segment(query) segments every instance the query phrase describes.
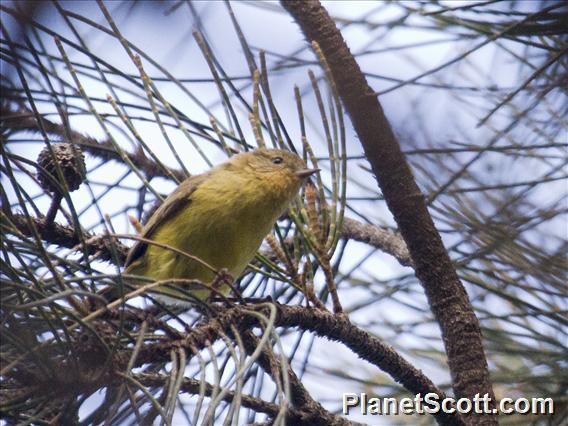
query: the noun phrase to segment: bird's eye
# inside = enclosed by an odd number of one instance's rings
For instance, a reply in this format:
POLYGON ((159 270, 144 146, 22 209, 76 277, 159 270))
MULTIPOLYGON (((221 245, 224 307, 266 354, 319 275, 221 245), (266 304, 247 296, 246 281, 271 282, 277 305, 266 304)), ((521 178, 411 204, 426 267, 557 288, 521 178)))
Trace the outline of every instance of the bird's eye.
POLYGON ((274 157, 272 160, 273 163, 275 164, 279 164, 283 163, 283 158, 281 157, 274 157))

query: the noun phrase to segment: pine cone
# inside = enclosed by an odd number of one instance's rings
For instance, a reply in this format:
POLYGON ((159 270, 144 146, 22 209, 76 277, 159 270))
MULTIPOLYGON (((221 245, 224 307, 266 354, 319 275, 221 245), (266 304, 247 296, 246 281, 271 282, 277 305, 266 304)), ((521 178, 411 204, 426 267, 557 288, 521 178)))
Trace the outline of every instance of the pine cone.
POLYGON ((57 181, 59 182, 56 163, 59 164, 69 191, 71 192, 79 188, 86 176, 86 171, 84 156, 80 148, 68 143, 51 144, 54 156, 52 156, 48 147, 44 148, 40 153, 37 160, 38 165, 37 170, 37 176, 41 187, 45 190, 52 193, 59 193, 61 189, 49 178, 48 174, 57 181))

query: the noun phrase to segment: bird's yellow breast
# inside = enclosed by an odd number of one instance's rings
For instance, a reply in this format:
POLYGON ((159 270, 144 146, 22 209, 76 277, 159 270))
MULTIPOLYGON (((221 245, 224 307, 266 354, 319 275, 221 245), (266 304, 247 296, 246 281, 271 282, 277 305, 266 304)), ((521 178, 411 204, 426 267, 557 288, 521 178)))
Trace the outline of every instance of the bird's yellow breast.
MULTIPOLYGON (((154 241, 171 246, 203 260, 217 270, 225 267, 235 279, 242 273, 277 219, 283 212, 298 190, 298 184, 280 179, 273 181, 265 176, 235 174, 231 175, 230 171, 219 171, 210 178, 204 181, 190 196, 190 202, 157 228, 151 237, 154 241)), ((132 264, 127 272, 159 280, 174 278, 197 279, 205 283, 210 282, 214 277, 214 273, 197 262, 169 250, 150 245, 141 259, 132 264)), ((208 297, 209 291, 193 292, 198 297, 203 298, 208 297)))

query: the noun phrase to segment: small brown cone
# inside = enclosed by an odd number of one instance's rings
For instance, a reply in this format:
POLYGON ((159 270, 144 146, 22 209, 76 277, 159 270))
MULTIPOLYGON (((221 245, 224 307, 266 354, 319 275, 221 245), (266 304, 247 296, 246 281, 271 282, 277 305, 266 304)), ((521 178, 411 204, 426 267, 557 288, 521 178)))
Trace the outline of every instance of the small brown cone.
POLYGON ((67 186, 70 192, 77 190, 86 177, 84 156, 80 148, 68 143, 59 143, 50 145, 54 153, 53 157, 48 147, 44 148, 40 153, 37 160, 38 165, 37 170, 37 177, 42 188, 51 193, 59 194, 60 190, 56 184, 49 178, 48 174, 57 181, 59 181, 56 163, 59 164, 67 186))

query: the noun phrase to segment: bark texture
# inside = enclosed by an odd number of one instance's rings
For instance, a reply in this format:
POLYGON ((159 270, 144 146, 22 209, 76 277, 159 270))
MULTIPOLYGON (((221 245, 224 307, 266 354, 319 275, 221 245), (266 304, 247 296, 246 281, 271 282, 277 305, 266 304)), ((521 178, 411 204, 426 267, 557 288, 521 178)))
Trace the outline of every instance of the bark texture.
MULTIPOLYGON (((416 183, 391 127, 374 92, 369 85, 332 19, 317 0, 304 1, 282 1, 282 5, 293 17, 302 30, 308 41, 318 43, 329 65, 339 94, 348 113, 389 208, 395 219, 411 255, 416 274, 424 287, 431 308, 441 328, 456 397, 472 398, 476 394, 488 394, 495 401, 483 348, 480 328, 469 299, 430 216, 423 195, 416 183)), ((478 416, 467 419, 469 424, 497 424, 496 416, 478 416)))
MULTIPOLYGON (((274 326, 290 328, 297 327, 333 341, 341 342, 361 358, 376 366, 389 375, 413 394, 421 394, 436 393, 440 401, 446 396, 424 373, 413 366, 388 345, 384 343, 371 334, 353 325, 345 315, 336 315, 326 311, 302 306, 293 306, 274 304, 276 311, 274 326)), ((208 342, 215 342, 222 333, 233 337, 233 327, 237 327, 241 332, 241 337, 247 349, 252 351, 258 345, 258 341, 250 343, 251 329, 262 325, 258 315, 250 315, 253 310, 261 314, 267 319, 270 315, 270 311, 261 305, 244 307, 237 306, 220 311, 205 324, 192 328, 191 332, 180 338, 152 344, 147 344, 142 347, 133 367, 141 366, 146 363, 169 359, 172 350, 176 348, 188 349, 205 347, 208 342)), ((333 415, 325 410, 319 403, 312 398, 291 368, 288 372, 294 406, 308 413, 312 413, 311 424, 316 425, 340 424, 346 420, 333 415)), ((441 411, 433 415, 439 425, 457 426, 464 425, 464 418, 455 413, 446 414, 441 411)), ((281 367, 275 364, 276 358, 264 352, 259 358, 259 364, 266 372, 281 371, 281 367)), ((113 365, 120 367, 127 364, 132 356, 129 350, 115 355, 113 365)))

